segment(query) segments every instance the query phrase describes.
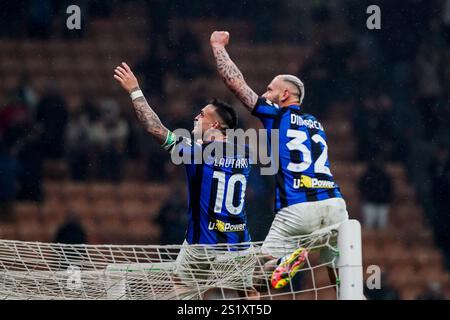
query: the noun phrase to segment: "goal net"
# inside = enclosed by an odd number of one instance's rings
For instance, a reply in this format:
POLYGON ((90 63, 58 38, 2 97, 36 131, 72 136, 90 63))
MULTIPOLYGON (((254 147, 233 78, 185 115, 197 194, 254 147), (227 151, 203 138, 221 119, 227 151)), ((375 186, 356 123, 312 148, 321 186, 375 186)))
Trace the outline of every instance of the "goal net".
POLYGON ((360 242, 360 233, 355 236, 353 230, 344 230, 347 236, 341 236, 343 226, 335 226, 317 231, 310 235, 287 239, 285 243, 286 254, 290 254, 294 250, 301 247, 306 249, 308 254, 304 265, 283 289, 274 289, 269 282, 273 271, 265 267, 264 256, 261 252, 261 242, 244 243, 229 245, 169 245, 159 246, 153 245, 141 246, 119 245, 74 245, 6 240, 0 240, 0 299, 180 299, 205 299, 205 294, 214 290, 218 299, 236 299, 227 295, 227 292, 239 292, 239 299, 250 299, 258 286, 263 287, 258 297, 262 299, 331 299, 342 298, 343 285, 349 287, 347 298, 358 299, 362 285, 360 242), (319 252, 325 249, 333 253, 327 261, 319 260, 319 252), (328 277, 327 268, 331 269, 337 279, 337 283, 331 283, 328 277), (356 248, 356 257, 351 251, 356 248))

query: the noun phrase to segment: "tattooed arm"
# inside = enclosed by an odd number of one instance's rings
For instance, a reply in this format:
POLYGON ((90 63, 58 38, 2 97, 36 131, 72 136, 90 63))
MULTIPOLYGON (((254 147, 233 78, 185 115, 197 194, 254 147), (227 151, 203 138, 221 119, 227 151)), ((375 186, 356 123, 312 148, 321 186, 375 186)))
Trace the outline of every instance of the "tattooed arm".
POLYGON ((116 66, 114 77, 128 93, 132 94, 132 101, 135 112, 140 122, 146 130, 149 133, 161 144, 164 146, 169 135, 169 131, 161 122, 159 118, 149 105, 146 100, 139 87, 138 82, 132 71, 127 64, 123 62, 121 66, 116 66))
POLYGON ((247 85, 241 72, 235 64, 230 58, 225 48, 229 40, 229 33, 222 31, 216 31, 212 33, 210 41, 213 53, 215 58, 218 71, 223 80, 227 86, 246 107, 250 112, 253 108, 258 100, 258 95, 247 85))

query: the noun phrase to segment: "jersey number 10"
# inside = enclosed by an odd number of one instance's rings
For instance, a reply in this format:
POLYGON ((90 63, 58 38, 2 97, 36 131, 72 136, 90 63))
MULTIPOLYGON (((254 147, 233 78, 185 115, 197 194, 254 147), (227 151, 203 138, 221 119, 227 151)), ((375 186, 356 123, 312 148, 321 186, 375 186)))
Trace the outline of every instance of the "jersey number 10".
MULTIPOLYGON (((225 207, 228 212, 233 215, 238 215, 242 210, 244 203, 244 199, 246 187, 246 179, 244 175, 240 174, 234 174, 228 179, 227 190, 225 200, 225 207), (236 182, 240 182, 242 186, 241 189, 241 193, 239 199, 239 204, 236 208, 233 203, 233 201, 235 190, 236 182)), ((216 200, 214 208, 214 212, 219 213, 222 211, 222 206, 225 193, 225 187, 226 179, 225 172, 215 171, 214 172, 212 177, 218 179, 217 193, 216 200)))

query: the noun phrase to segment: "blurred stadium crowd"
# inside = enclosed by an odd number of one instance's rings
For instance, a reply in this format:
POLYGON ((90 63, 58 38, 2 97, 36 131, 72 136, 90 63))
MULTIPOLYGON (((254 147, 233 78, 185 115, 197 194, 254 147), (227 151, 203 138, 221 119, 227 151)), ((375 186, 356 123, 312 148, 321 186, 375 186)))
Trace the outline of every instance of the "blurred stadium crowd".
MULTIPOLYGON (((207 100, 215 96, 233 103, 239 112, 241 128, 260 127, 259 123, 242 109, 217 76, 209 46, 209 34, 215 30, 228 30, 231 35, 230 53, 250 85, 261 94, 274 75, 282 73, 296 74, 305 82, 305 111, 317 116, 324 126, 329 140, 332 170, 348 204, 350 216, 362 221, 364 265, 381 265, 387 286, 367 293, 369 298, 380 299, 449 298, 450 288, 448 269, 450 258, 450 159, 449 155, 450 129, 450 0, 370 1, 353 0, 319 1, 158 1, 85 1, 17 0, 0 3, 0 239, 96 243, 181 243, 184 238, 186 194, 183 168, 174 166, 165 152, 145 135, 134 117, 129 99, 113 81, 113 68, 123 60, 133 66, 148 100, 168 128, 191 128, 194 116, 207 100), (79 4, 82 15, 82 30, 69 30, 65 27, 66 9, 69 4, 79 4), (368 30, 366 8, 372 4, 380 5, 382 15, 381 30, 368 30)), ((248 188, 246 205, 253 240, 263 240, 272 220, 273 197, 270 177, 259 176, 255 168, 248 188)))

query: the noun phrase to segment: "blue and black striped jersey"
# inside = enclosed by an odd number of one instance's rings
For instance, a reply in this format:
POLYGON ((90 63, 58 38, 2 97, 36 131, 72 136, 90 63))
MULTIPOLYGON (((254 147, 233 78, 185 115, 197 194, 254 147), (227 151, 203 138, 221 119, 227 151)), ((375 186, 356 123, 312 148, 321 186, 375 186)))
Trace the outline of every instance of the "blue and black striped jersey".
POLYGON ((303 113, 299 105, 293 105, 282 108, 266 99, 260 96, 251 114, 260 118, 264 126, 268 131, 268 147, 272 149, 270 135, 273 130, 279 130, 279 150, 278 155, 270 154, 272 157, 279 156, 279 167, 276 178, 275 212, 285 207, 299 203, 323 200, 336 197, 342 197, 339 187, 334 181, 330 168, 328 153, 327 139, 323 127, 314 116, 303 113))
POLYGON ((210 244, 225 243, 232 244, 251 241, 247 224, 247 219, 244 207, 246 187, 250 172, 250 160, 248 147, 238 148, 234 145, 223 141, 214 141, 201 144, 193 142, 189 139, 181 137, 177 137, 174 144, 170 147, 170 151, 191 161, 183 161, 187 173, 189 196, 188 212, 189 218, 186 240, 189 244, 210 244), (225 150, 232 147, 234 155, 230 156, 225 151, 221 154, 214 151, 216 147, 225 150))

